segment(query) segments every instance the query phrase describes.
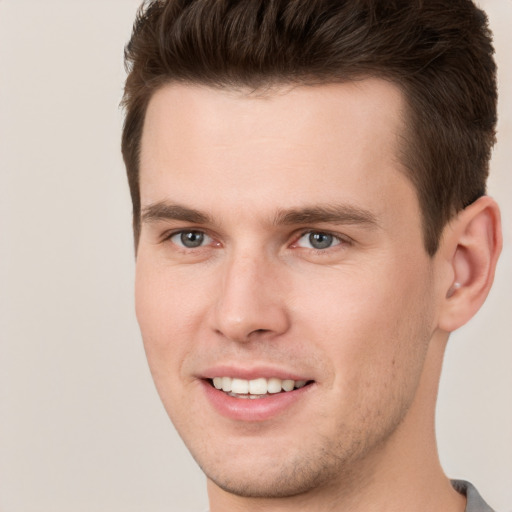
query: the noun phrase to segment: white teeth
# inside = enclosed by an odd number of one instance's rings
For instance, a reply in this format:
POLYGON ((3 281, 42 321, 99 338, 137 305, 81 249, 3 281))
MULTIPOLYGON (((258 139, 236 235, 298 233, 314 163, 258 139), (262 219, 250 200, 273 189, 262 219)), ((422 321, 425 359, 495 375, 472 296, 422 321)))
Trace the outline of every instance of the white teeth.
POLYGON ((267 391, 272 394, 281 392, 282 386, 281 388, 281 383, 282 383, 281 379, 275 378, 269 378, 267 384, 267 391))
POLYGON ((230 392, 232 389, 232 379, 229 377, 222 377, 222 390, 226 392, 230 392))
POLYGON ((292 380, 287 379, 282 381, 282 387, 284 391, 290 391, 294 389, 294 384, 295 384, 293 380, 292 380))
POLYGON ((249 390, 249 381, 242 379, 233 378, 232 380, 231 391, 236 394, 248 394, 249 390))
POLYGON ((272 394, 279 393, 283 391, 287 392, 304 387, 308 381, 300 380, 295 381, 290 379, 286 379, 282 380, 278 378, 260 378, 249 380, 227 377, 213 377, 213 384, 215 388, 231 394, 235 395, 249 395, 250 398, 255 398, 259 395, 272 394))
POLYGON ((262 395, 267 393, 267 382, 265 378, 257 378, 259 379, 250 380, 249 383, 249 393, 255 395, 262 395))

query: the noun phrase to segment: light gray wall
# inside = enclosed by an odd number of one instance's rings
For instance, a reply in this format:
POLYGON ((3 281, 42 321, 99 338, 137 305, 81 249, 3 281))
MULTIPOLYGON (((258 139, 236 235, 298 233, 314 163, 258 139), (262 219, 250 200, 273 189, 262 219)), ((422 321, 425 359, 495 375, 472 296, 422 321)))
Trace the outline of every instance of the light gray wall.
MULTIPOLYGON (((170 425, 152 385, 133 312, 133 257, 130 227, 130 203, 118 146, 122 117, 118 107, 123 83, 122 48, 128 37, 139 0, 0 0, 0 512, 202 511, 207 504, 203 478, 170 425)), ((441 388, 438 420, 441 456, 449 475, 472 480, 492 504, 504 511, 512 510, 512 214, 510 163, 512 159, 512 36, 512 1, 489 0, 481 2, 491 17, 500 65, 501 109, 500 142, 495 151, 490 192, 502 203, 505 231, 505 248, 494 289, 487 303, 472 323, 455 335, 450 344, 441 388)))

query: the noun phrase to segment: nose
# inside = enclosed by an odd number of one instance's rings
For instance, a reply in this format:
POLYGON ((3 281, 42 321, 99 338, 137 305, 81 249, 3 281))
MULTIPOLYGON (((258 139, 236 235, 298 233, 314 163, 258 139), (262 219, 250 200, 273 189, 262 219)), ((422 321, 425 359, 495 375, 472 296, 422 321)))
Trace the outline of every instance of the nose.
POLYGON ((277 262, 271 262, 263 256, 233 256, 225 264, 220 279, 220 284, 214 311, 214 328, 217 333, 230 340, 242 343, 263 337, 267 339, 280 335, 287 331, 289 327, 289 313, 286 306, 284 281, 277 262))

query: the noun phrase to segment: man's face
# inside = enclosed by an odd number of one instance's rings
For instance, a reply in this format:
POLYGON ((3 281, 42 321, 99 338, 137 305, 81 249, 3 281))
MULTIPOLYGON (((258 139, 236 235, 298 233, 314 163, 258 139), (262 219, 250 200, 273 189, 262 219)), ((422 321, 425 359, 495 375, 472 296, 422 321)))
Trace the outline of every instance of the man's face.
POLYGON ((401 432, 415 406, 429 342, 435 329, 435 271, 423 245, 419 206, 412 184, 400 170, 399 155, 403 100, 399 90, 385 81, 367 80, 355 83, 281 89, 262 96, 189 85, 170 85, 157 92, 149 104, 142 142, 140 181, 142 212, 142 227, 137 259, 136 308, 149 363, 161 399, 176 428, 213 485, 243 496, 287 496, 351 478, 371 460, 376 461, 384 446, 401 432))

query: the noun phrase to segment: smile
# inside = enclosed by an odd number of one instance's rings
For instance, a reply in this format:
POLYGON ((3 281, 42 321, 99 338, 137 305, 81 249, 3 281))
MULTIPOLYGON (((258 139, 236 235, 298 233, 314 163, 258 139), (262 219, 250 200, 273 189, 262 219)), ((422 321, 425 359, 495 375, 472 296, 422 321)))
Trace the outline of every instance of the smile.
POLYGON ((300 411, 301 407, 305 407, 311 395, 317 387, 315 380, 305 379, 299 375, 292 375, 266 368, 259 371, 255 369, 243 371, 239 369, 231 370, 218 368, 214 370, 209 370, 210 375, 200 378, 207 402, 222 416, 231 420, 250 423, 276 420, 282 415, 287 418, 292 411, 300 411))
POLYGON ((224 376, 222 377, 213 377, 212 382, 213 386, 217 389, 225 392, 229 395, 238 398, 247 398, 252 399, 261 398, 266 395, 287 392, 302 388, 309 383, 305 380, 301 380, 281 379, 274 377, 268 379, 263 377, 249 380, 224 376))

